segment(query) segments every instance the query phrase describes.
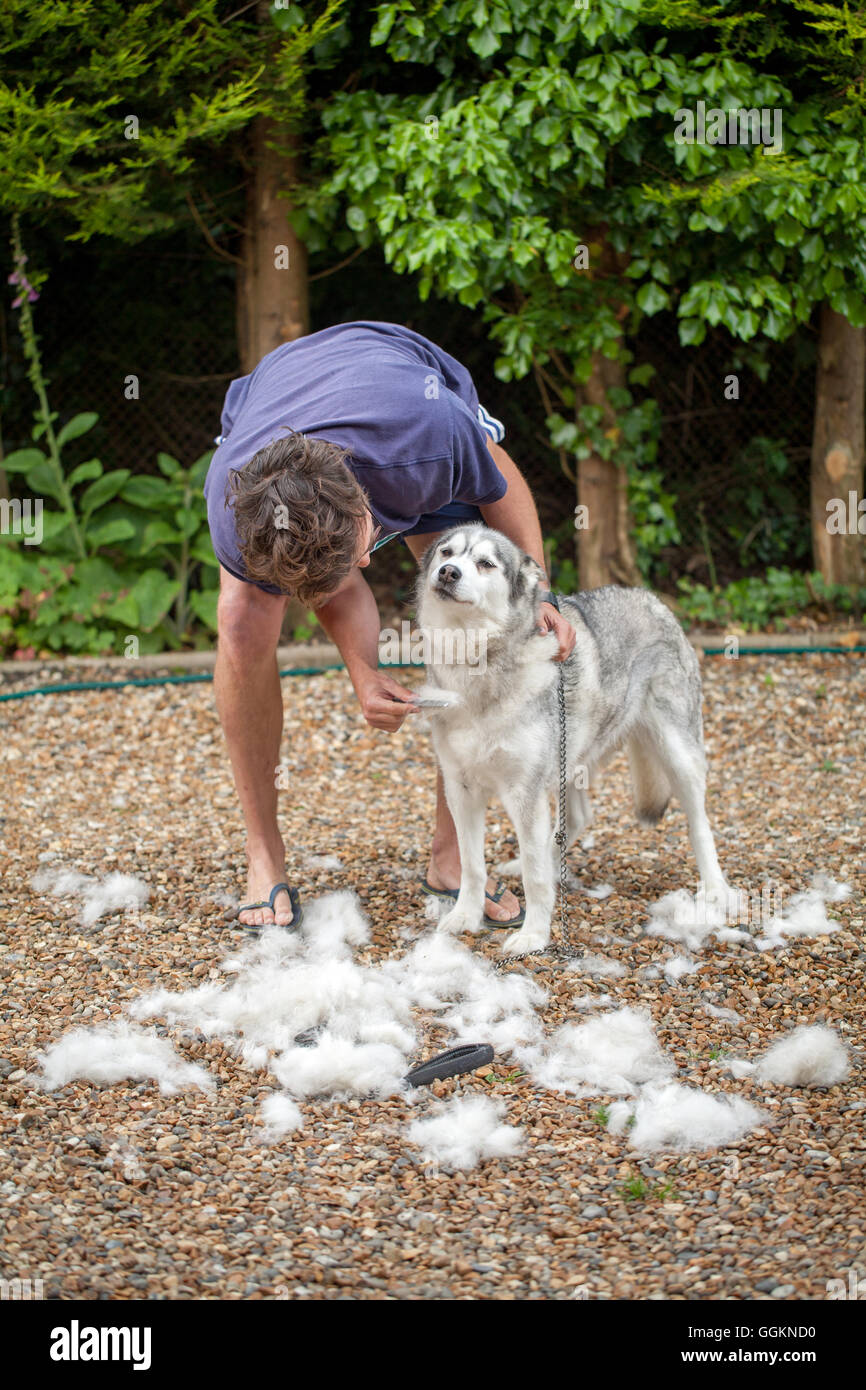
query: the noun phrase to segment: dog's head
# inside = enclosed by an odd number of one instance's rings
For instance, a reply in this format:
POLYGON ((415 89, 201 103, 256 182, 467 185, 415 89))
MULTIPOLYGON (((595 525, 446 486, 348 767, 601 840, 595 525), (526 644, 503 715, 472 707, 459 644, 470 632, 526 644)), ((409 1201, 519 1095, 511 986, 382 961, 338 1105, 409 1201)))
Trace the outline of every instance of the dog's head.
POLYGON ((423 623, 453 626, 479 625, 486 630, 504 630, 521 624, 523 619, 534 622, 539 587, 543 580, 541 567, 502 534, 479 523, 473 523, 449 530, 436 544, 429 547, 422 560, 419 578, 419 606, 423 623))

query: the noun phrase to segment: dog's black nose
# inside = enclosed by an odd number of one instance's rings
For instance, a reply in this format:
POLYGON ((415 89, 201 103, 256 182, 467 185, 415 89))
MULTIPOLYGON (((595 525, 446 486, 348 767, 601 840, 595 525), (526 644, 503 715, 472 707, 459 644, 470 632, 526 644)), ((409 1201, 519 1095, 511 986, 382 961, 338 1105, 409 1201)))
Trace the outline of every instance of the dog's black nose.
POLYGON ((461 578, 461 572, 454 564, 442 564, 439 569, 437 579, 444 584, 455 583, 461 578))

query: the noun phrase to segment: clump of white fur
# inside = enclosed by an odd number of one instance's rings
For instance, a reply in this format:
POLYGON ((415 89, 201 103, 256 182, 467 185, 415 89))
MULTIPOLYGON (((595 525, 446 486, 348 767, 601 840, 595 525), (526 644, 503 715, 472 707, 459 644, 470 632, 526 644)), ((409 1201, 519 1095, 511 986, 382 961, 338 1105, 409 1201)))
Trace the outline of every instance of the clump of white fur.
POLYGON ((824 1025, 803 1025, 793 1030, 791 1034, 773 1044, 755 1066, 755 1076, 761 1080, 791 1086, 832 1086, 845 1080, 849 1073, 848 1051, 834 1030, 824 1025))
MULTIPOLYGON (((225 963, 225 970, 235 978, 230 985, 217 982, 184 992, 157 991, 135 1002, 131 1010, 137 1018, 162 1017, 231 1044, 251 1066, 266 1066, 270 1055, 277 1053, 282 1064, 270 1067, 291 1093, 301 1096, 333 1090, 334 1094, 357 1095, 371 1074, 371 1047, 386 1049, 377 1055, 390 1063, 381 1083, 400 1088, 393 1056, 411 1052, 415 1039, 409 996, 391 987, 379 970, 359 965, 352 959, 352 947, 366 943, 370 932, 352 892, 333 893, 308 905, 300 934, 271 927, 225 963), (312 1046, 297 1046, 296 1036, 313 1032, 312 1046), (359 1049, 355 1064, 348 1058, 352 1049, 359 1049)), ((382 1093, 378 1082, 372 1090, 382 1093)))
POLYGON ((213 1090, 214 1083, 208 1072, 199 1066, 183 1061, 169 1040, 147 1030, 137 1028, 123 1020, 98 1028, 77 1028, 64 1035, 37 1058, 41 1068, 41 1087, 50 1092, 76 1079, 112 1084, 122 1080, 156 1080, 163 1094, 172 1095, 184 1087, 193 1086, 205 1091, 213 1090))
POLYGON ((512 1157, 522 1150, 523 1130, 501 1123, 506 1107, 484 1095, 459 1097, 447 1103, 436 1115, 415 1120, 409 1128, 408 1137, 421 1151, 425 1161, 450 1169, 471 1169, 484 1159, 512 1157))
POLYGON ((686 1151, 702 1151, 734 1143, 763 1121, 761 1112, 742 1097, 711 1094, 671 1081, 659 1084, 650 1084, 643 1088, 636 1101, 616 1101, 610 1108, 608 1127, 613 1134, 628 1133, 629 1147, 646 1152, 665 1150, 686 1151))
POLYGON ((628 974, 627 968, 623 963, 598 954, 584 954, 571 968, 578 973, 585 974, 593 978, 621 978, 628 974))
POLYGON ((707 893, 702 886, 695 895, 683 889, 669 892, 656 902, 650 905, 650 922, 647 927, 647 935, 660 937, 680 943, 690 950, 699 950, 713 931, 725 927, 728 903, 723 901, 721 893, 707 893))
POLYGON ((46 869, 38 872, 31 881, 31 887, 38 893, 50 892, 53 897, 79 897, 81 901, 80 921, 83 926, 90 926, 107 914, 123 911, 134 911, 143 906, 150 896, 150 889, 145 883, 131 876, 115 872, 108 875, 102 881, 69 869, 46 869))
POLYGON ((264 1127, 264 1138, 269 1141, 303 1128, 303 1117, 297 1104, 287 1095, 275 1092, 265 1098, 261 1106, 261 1116, 264 1127))
POLYGON ((851 894, 851 887, 837 881, 820 872, 815 876, 808 890, 794 894, 781 914, 773 916, 766 925, 766 933, 756 942, 760 949, 775 949, 788 944, 791 938, 833 934, 839 929, 840 923, 827 915, 827 904, 845 901, 851 894))
MULTIPOLYGON (((749 933, 736 928, 733 923, 743 920, 748 905, 743 894, 734 889, 707 891, 702 884, 694 895, 682 889, 666 894, 649 908, 650 918, 646 934, 680 943, 690 951, 699 950, 712 935, 723 941, 746 942, 753 939, 749 933)), ((819 872, 807 890, 794 894, 781 914, 776 914, 763 922, 764 932, 755 942, 759 949, 776 949, 789 943, 791 938, 830 934, 838 930, 839 923, 827 916, 826 905, 843 901, 851 894, 851 888, 819 872)))
POLYGON ((541 1041, 542 1029, 536 1010, 545 1004, 548 995, 534 980, 522 974, 500 974, 485 960, 446 936, 437 934, 420 939, 411 950, 399 960, 385 962, 381 968, 382 977, 392 982, 420 1008, 439 1014, 457 1043, 482 1041, 489 1042, 497 1053, 514 1051, 521 1046, 541 1041))
POLYGON ((367 942, 370 932, 354 894, 341 891, 308 904, 301 933, 269 929, 223 965, 235 979, 228 985, 220 981, 181 993, 158 991, 134 1003, 132 1012, 140 1019, 157 1016, 227 1042, 250 1067, 268 1067, 291 1096, 359 1097, 365 1095, 385 1096, 402 1090, 416 1044, 414 1009, 436 1014, 459 1042, 489 1041, 499 1053, 539 1041, 543 1032, 535 1008, 547 1000, 544 991, 527 976, 498 974, 488 962, 442 934, 428 935, 400 958, 375 967, 356 964, 352 949, 367 942))
POLYGON ((676 984, 682 977, 696 972, 698 968, 694 962, 682 955, 675 955, 667 960, 664 965, 664 974, 671 984, 676 984))
POLYGON ((518 1052, 518 1057, 528 1068, 534 1080, 551 1089, 584 1096, 592 1094, 631 1095, 640 1085, 669 1076, 674 1065, 661 1049, 649 1018, 641 1012, 625 1007, 593 1017, 582 1023, 563 1025, 540 1046, 518 1052))
POLYGON ((318 1037, 314 1046, 289 1048, 271 1063, 271 1069, 278 1080, 292 1094, 299 1097, 328 1096, 337 1099, 366 1096, 386 1097, 401 1090, 406 1069, 405 1054, 395 1046, 386 1042, 369 1042, 342 1036, 326 1031, 318 1037))

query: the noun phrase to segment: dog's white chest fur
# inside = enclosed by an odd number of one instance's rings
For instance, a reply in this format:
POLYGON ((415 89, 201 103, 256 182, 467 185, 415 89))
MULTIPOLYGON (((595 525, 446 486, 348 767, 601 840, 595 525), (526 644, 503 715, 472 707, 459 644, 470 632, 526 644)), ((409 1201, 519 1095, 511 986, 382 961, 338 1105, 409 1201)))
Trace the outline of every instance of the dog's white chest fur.
POLYGON ((459 708, 445 712, 433 721, 433 740, 435 752, 442 767, 465 780, 470 779, 491 794, 498 795, 525 777, 527 767, 550 762, 551 731, 547 721, 538 721, 537 707, 539 699, 557 676, 548 658, 536 671, 523 667, 520 673, 521 690, 504 691, 500 699, 495 698, 498 681, 494 673, 474 677, 488 688, 467 691, 459 708), (494 682, 492 693, 488 682, 494 682))

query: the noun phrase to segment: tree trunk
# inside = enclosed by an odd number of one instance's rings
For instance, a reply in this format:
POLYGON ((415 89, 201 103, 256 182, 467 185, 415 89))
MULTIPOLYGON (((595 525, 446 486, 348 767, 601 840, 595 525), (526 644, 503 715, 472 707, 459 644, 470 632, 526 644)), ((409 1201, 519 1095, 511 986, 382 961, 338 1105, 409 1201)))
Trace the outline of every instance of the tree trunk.
MULTIPOLYGON (((253 172, 248 184, 246 225, 242 242, 242 264, 237 275, 237 335, 242 373, 251 372, 263 356, 281 344, 309 332, 307 258, 305 245, 297 238, 289 220, 290 202, 278 194, 290 187, 297 175, 297 157, 286 157, 267 147, 279 129, 263 118, 254 125, 252 154, 253 172)), ((290 143, 284 133, 280 142, 290 143)))
MULTIPOLYGON (((593 454, 578 462, 577 501, 586 511, 586 525, 577 531, 577 560, 581 588, 590 589, 613 583, 640 586, 643 581, 636 564, 631 538, 627 471, 614 461, 593 454)), ((606 286, 617 317, 621 323, 629 310, 620 300, 618 285, 628 266, 630 255, 616 252, 610 243, 608 224, 599 224, 592 231, 589 241, 598 251, 591 274, 604 292, 606 286)), ((625 364, 610 359, 597 352, 593 355, 592 374, 581 392, 583 403, 602 407, 605 431, 618 430, 617 414, 606 397, 609 389, 626 387, 625 364)))
MULTIPOLYGON (((594 453, 579 461, 577 485, 579 503, 586 508, 588 524, 577 532, 577 546, 579 581, 582 589, 596 588, 611 583, 640 586, 643 582, 635 560, 630 534, 630 518, 627 492, 628 482, 626 470, 611 460, 606 460, 594 453)), ((584 403, 603 407, 604 429, 617 429, 616 413, 605 396, 611 388, 626 386, 624 364, 595 353, 592 374, 583 389, 584 403)))
POLYGON ((854 327, 825 302, 821 311, 811 472, 811 517, 814 564, 826 582, 859 586, 863 581, 863 540, 857 529, 857 503, 863 497, 864 469, 864 408, 866 404, 866 331, 854 327), (842 510, 854 519, 853 532, 850 524, 843 530, 827 526, 830 516, 842 510), (829 510, 827 504, 836 498, 843 504, 829 510), (849 499, 852 493, 855 499, 852 513, 849 499))

